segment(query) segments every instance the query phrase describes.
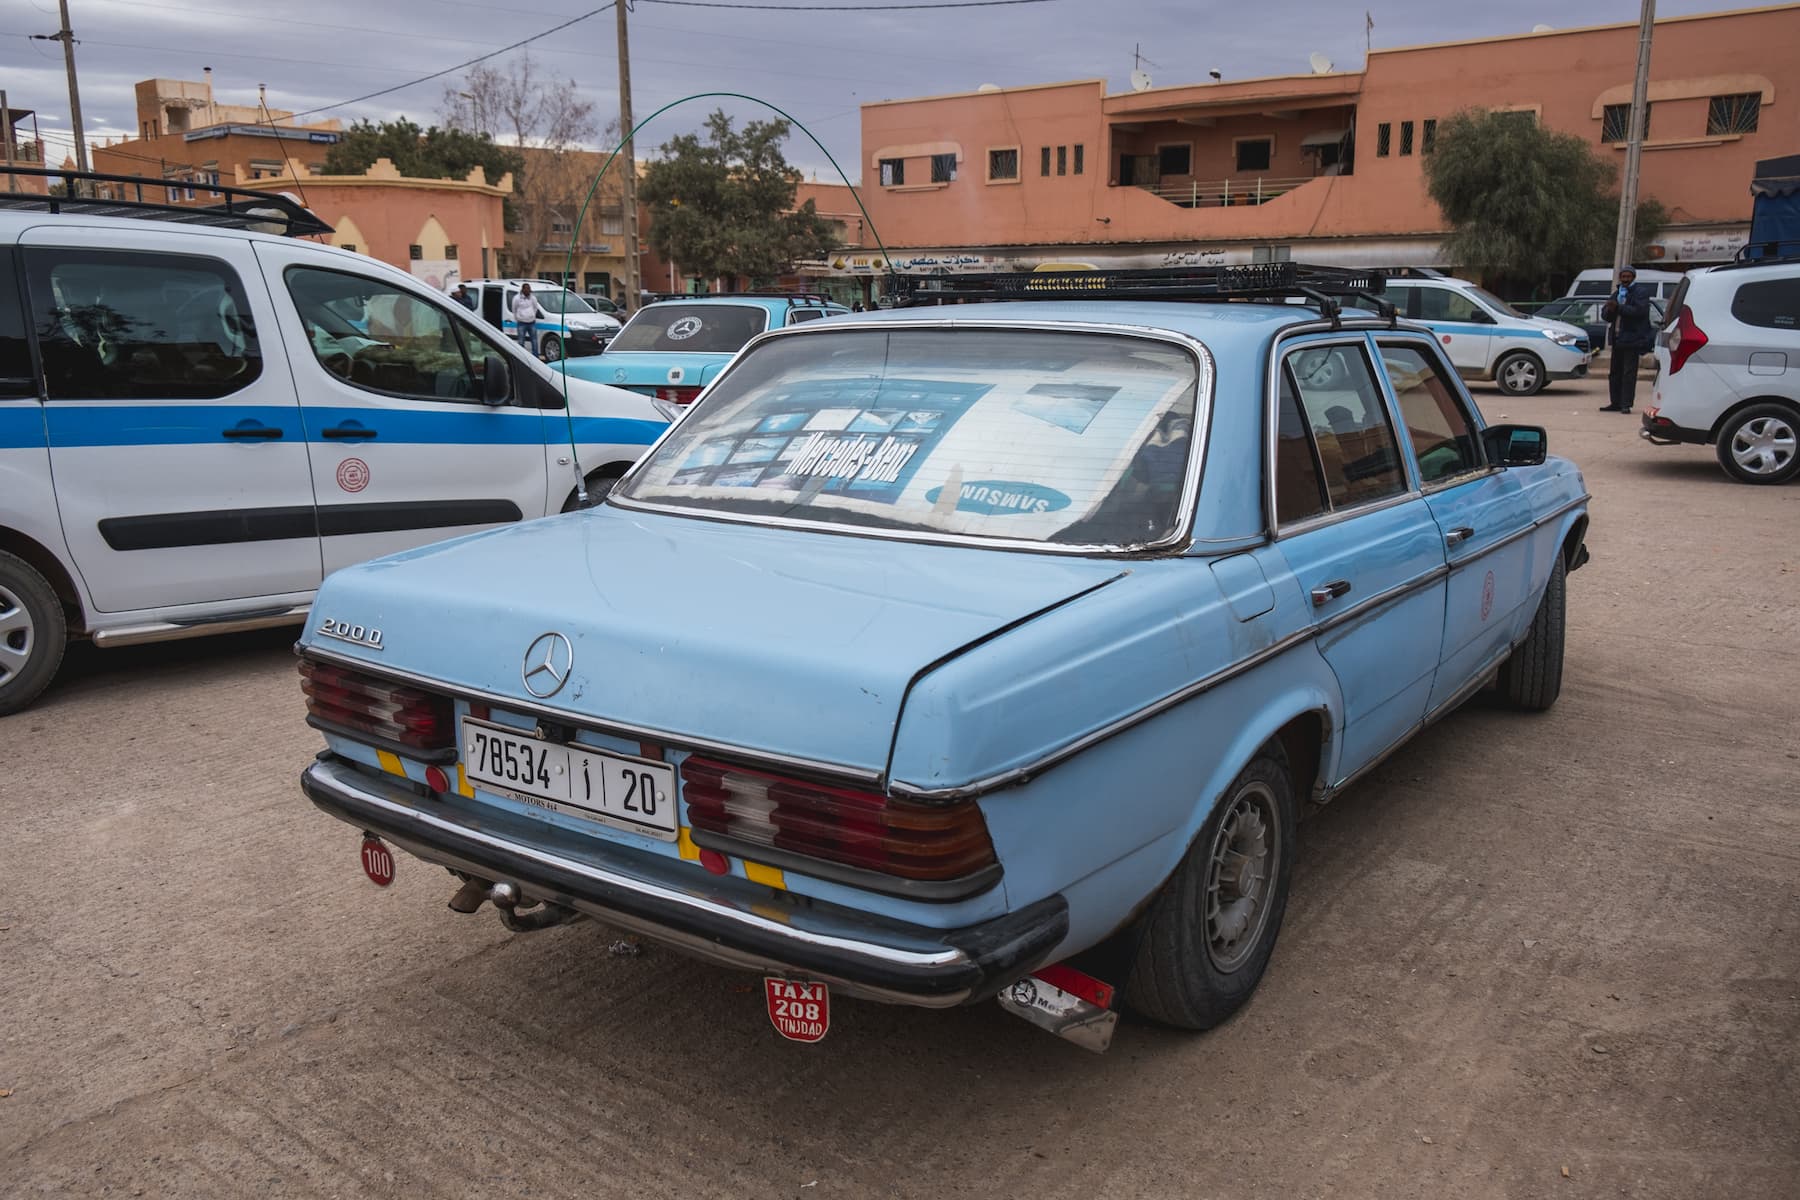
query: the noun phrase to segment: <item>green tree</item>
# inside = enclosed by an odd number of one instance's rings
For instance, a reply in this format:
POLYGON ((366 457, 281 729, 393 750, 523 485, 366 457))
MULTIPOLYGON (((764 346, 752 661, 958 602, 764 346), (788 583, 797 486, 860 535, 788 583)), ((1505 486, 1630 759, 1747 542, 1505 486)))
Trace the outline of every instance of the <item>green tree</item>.
POLYGON ((823 258, 837 245, 836 226, 819 216, 811 200, 796 208, 794 202, 800 173, 787 164, 780 146, 791 130, 786 120, 749 121, 739 130, 722 110, 708 116, 704 135, 681 134, 661 147, 662 158, 649 163, 638 194, 653 216, 647 242, 661 256, 690 274, 704 278, 745 275, 755 280, 775 277, 798 260, 823 258))
POLYGON ((483 167, 489 183, 497 183, 504 174, 521 172, 521 158, 516 151, 496 144, 490 135, 453 128, 423 128, 403 117, 390 122, 355 122, 328 154, 324 166, 327 174, 361 174, 379 158, 389 158, 402 175, 414 177, 463 179, 477 164, 483 167))
MULTIPOLYGON (((1611 261, 1617 221, 1616 165, 1599 157, 1583 138, 1543 128, 1530 113, 1461 111, 1438 124, 1433 153, 1424 160, 1428 190, 1452 228, 1443 252, 1452 263, 1481 272, 1535 280, 1611 261)), ((1653 199, 1644 199, 1638 206, 1635 257, 1667 221, 1666 209, 1653 199)))

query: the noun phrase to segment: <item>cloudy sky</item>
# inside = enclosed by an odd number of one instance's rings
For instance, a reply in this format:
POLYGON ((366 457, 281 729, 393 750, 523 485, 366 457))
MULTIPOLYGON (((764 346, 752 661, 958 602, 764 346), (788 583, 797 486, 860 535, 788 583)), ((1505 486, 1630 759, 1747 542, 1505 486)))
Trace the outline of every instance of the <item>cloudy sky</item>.
MULTIPOLYGON (((861 102, 1101 75, 1124 90, 1139 46, 1157 85, 1196 81, 1215 67, 1231 78, 1305 71, 1310 52, 1322 52, 1342 70, 1362 65, 1365 5, 1327 0, 1059 0, 997 7, 881 12, 892 0, 835 0, 844 11, 753 11, 664 0, 637 0, 631 14, 633 101, 639 121, 661 105, 700 91, 735 91, 758 97, 798 117, 855 177, 861 102)), ((309 0, 304 4, 251 4, 230 0, 69 0, 88 137, 126 136, 135 128, 134 82, 151 77, 200 79, 203 66, 214 67, 215 96, 220 102, 253 104, 261 82, 273 108, 304 111, 400 84, 541 32, 596 6, 603 0, 517 0, 516 5, 464 0, 309 0)), ((1525 31, 1540 22, 1558 26, 1637 20, 1637 0, 1369 0, 1375 48, 1525 31)), ((60 45, 28 38, 58 28, 56 0, 8 0, 0 11, 0 82, 14 108, 34 108, 55 160, 69 144, 68 102, 60 45)), ((542 73, 566 79, 610 119, 618 113, 614 15, 608 10, 535 43, 530 48, 542 73)), ((435 120, 451 75, 366 102, 335 108, 322 117, 435 120)), ((694 102, 675 109, 645 129, 639 154, 697 125, 713 102, 694 102)), ((796 133, 788 157, 803 169, 830 174, 825 158, 796 133)), ((1665 16, 1730 7, 1715 0, 1664 0, 1657 8, 1665 16)), ((740 117, 758 115, 754 104, 730 101, 723 106, 740 117)), ((790 6, 830 4, 834 0, 785 0, 790 6)), ((734 0, 747 7, 773 0, 734 0)))

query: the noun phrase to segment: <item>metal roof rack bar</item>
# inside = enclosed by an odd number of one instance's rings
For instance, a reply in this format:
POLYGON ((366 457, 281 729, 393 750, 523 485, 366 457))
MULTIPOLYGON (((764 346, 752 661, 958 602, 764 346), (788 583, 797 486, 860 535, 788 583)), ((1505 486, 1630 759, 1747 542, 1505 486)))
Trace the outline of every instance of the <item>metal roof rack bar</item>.
POLYGON ((1305 298, 1317 302, 1324 299, 1379 296, 1385 289, 1385 274, 1379 270, 1310 266, 1289 261, 1194 268, 1047 271, 969 275, 894 275, 893 282, 900 307, 945 302, 998 300, 1155 299, 1206 301, 1249 299, 1305 298))
POLYGON ((0 209, 21 209, 74 215, 140 218, 230 228, 263 229, 296 237, 332 233, 334 229, 307 209, 281 194, 214 184, 182 178, 159 178, 40 168, 0 167, 0 176, 40 177, 63 186, 62 195, 0 191, 0 209), (182 204, 145 198, 146 189, 164 196, 173 187, 221 197, 222 203, 211 205, 182 204), (104 196, 94 185, 113 185, 104 196))

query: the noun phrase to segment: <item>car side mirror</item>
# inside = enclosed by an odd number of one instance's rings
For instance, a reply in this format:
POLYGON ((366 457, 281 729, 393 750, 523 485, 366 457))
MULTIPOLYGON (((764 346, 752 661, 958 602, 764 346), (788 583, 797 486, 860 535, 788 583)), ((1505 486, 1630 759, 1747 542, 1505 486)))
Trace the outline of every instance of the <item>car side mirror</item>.
POLYGON ((506 403, 511 394, 511 385, 510 372, 505 360, 497 355, 489 354, 484 360, 482 402, 487 405, 496 406, 506 403))
POLYGON ((1496 425, 1485 428, 1482 433, 1483 443, 1489 462, 1504 467, 1543 465, 1547 456, 1547 433, 1543 427, 1523 425, 1496 425))

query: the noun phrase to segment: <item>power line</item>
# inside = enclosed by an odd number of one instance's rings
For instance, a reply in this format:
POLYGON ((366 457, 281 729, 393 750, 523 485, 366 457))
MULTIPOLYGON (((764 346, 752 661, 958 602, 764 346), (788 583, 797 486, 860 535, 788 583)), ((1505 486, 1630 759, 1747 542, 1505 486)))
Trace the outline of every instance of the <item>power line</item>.
POLYGON ((855 12, 862 13, 930 9, 959 9, 1049 3, 1054 0, 945 0, 941 2, 870 5, 837 4, 809 5, 740 3, 729 0, 642 0, 642 2, 676 6, 765 11, 832 12, 855 12))

